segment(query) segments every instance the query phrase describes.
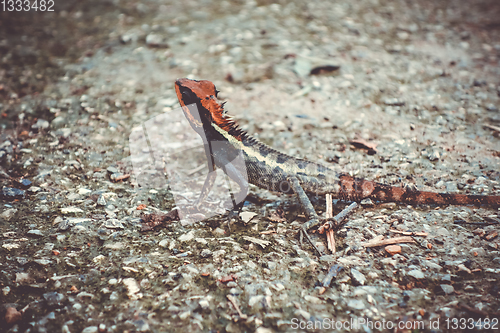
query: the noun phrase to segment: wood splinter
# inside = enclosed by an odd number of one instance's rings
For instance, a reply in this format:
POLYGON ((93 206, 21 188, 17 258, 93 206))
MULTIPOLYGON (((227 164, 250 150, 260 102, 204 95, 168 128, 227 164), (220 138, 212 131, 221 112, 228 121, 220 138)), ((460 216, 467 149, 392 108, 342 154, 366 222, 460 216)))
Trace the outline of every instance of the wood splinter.
POLYGON ((424 232, 408 232, 392 229, 391 229, 388 231, 395 233, 401 234, 407 236, 420 236, 424 237, 428 236, 428 233, 424 232))
POLYGON ((388 239, 380 239, 384 236, 378 236, 373 239, 367 242, 361 244, 362 246, 367 247, 375 247, 388 245, 402 243, 415 243, 415 240, 410 236, 406 236, 396 237, 388 239))
POLYGON ((229 294, 228 293, 227 298, 231 303, 234 307, 238 313, 239 317, 242 319, 247 319, 248 317, 247 315, 242 313, 238 305, 235 297, 229 294))

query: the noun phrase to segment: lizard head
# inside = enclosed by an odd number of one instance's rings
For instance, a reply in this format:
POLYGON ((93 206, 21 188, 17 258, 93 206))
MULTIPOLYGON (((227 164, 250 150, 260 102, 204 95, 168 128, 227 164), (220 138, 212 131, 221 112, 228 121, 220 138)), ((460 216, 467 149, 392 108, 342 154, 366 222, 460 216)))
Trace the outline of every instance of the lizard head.
POLYGON ((175 89, 180 104, 186 117, 189 121, 193 129, 200 128, 210 123, 212 119, 212 112, 216 112, 220 108, 220 104, 216 101, 217 91, 215 86, 212 82, 205 80, 198 81, 185 78, 180 78, 175 83, 175 89), (195 104, 197 108, 197 112, 192 108, 187 107, 192 104, 195 104))
POLYGON ((205 127, 209 127, 215 125, 228 132, 236 139, 241 140, 240 131, 232 119, 226 114, 223 105, 225 103, 219 103, 217 96, 218 92, 214 84, 207 80, 193 80, 185 78, 176 80, 175 85, 176 93, 180 104, 186 117, 195 131, 200 132, 205 127), (196 105, 197 111, 192 107, 187 107, 192 104, 196 105))

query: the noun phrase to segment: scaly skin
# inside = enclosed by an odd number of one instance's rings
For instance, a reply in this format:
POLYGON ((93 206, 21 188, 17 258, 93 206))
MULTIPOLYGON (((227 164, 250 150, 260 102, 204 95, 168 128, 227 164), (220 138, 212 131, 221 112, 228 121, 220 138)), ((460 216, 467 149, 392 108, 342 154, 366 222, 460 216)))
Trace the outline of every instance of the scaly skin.
MULTIPOLYGON (((178 99, 191 126, 202 138, 206 145, 206 153, 210 171, 219 167, 241 187, 241 195, 246 194, 247 182, 268 190, 297 195, 309 219, 302 227, 302 233, 311 243, 306 230, 320 223, 320 219, 316 213, 306 193, 318 195, 329 193, 335 198, 347 201, 359 201, 366 198, 376 201, 402 203, 414 205, 428 204, 435 205, 477 205, 500 206, 500 196, 469 195, 431 192, 391 186, 353 177, 347 174, 340 174, 322 165, 286 155, 258 141, 242 130, 238 126, 225 112, 224 105, 217 100, 217 91, 213 83, 205 80, 199 81, 184 78, 176 81, 175 86, 178 99), (247 177, 243 175, 244 171, 226 167, 239 153, 243 153, 247 177), (215 141, 227 143, 225 148, 216 149, 210 144, 215 141), (187 106, 195 103, 199 114, 193 114, 187 106)), ((207 178, 198 203, 202 202, 208 194, 213 183, 215 173, 211 172, 207 178)))

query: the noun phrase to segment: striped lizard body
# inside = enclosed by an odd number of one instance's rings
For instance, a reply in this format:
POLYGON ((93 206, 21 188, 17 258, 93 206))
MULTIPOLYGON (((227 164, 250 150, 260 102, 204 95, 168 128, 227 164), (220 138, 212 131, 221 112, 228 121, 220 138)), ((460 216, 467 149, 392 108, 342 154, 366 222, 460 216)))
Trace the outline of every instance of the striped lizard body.
POLYGON ((321 223, 306 193, 320 195, 330 193, 335 198, 347 201, 358 201, 369 198, 375 201, 402 203, 416 205, 424 204, 439 205, 479 205, 500 206, 500 196, 472 195, 420 191, 405 187, 396 187, 354 177, 347 174, 338 173, 320 164, 293 157, 282 153, 260 142, 241 129, 224 110, 224 103, 218 102, 216 86, 211 82, 204 80, 199 81, 183 78, 176 81, 175 86, 177 97, 190 126, 203 138, 210 172, 204 185, 198 203, 199 204, 206 198, 215 180, 215 168, 222 168, 224 172, 240 186, 240 196, 245 195, 249 183, 268 190, 297 195, 308 219, 302 226, 301 232, 316 250, 307 233, 309 229, 321 223), (240 153, 244 158, 245 170, 232 167, 230 163, 240 153), (223 142, 226 144, 217 148, 213 142, 223 142), (192 104, 196 105, 197 112, 192 112, 192 104))

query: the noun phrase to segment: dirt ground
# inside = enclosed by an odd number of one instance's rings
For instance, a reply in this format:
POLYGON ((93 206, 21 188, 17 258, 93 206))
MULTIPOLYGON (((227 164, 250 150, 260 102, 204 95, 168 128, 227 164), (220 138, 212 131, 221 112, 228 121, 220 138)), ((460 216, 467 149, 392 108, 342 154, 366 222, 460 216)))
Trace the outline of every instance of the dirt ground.
MULTIPOLYGON (((134 173, 133 149, 141 150, 141 141, 129 140, 134 132, 163 117, 172 122, 164 128, 169 133, 183 119, 174 91, 174 79, 185 77, 214 81, 227 110, 246 131, 265 143, 288 154, 324 164, 334 170, 396 186, 408 186, 437 192, 500 195, 500 2, 495 0, 397 1, 388 0, 318 1, 131 1, 127 0, 85 1, 55 1, 54 12, 0 12, 0 332, 327 332, 417 331, 422 332, 494 331, 500 329, 500 219, 498 207, 419 206, 363 201, 336 235, 337 247, 334 254, 327 250, 325 235, 311 234, 324 256, 317 256, 309 245, 300 246, 297 232, 305 219, 296 198, 251 187, 239 220, 232 221, 229 231, 227 213, 189 222, 173 220, 144 232, 144 221, 167 213, 180 204, 179 197, 190 203, 195 191, 148 185, 134 173), (398 248, 370 247, 368 241, 404 236, 411 237, 398 248)), ((203 156, 195 155, 189 173, 197 185, 203 184, 203 156)), ((325 197, 312 200, 319 214, 325 215, 325 197)), ((213 212, 225 213, 221 201, 212 197, 213 212)), ((334 200, 334 214, 350 204, 334 200)), ((165 180, 163 165, 150 177, 165 180)), ((174 146, 174 137, 161 143, 174 146)))

